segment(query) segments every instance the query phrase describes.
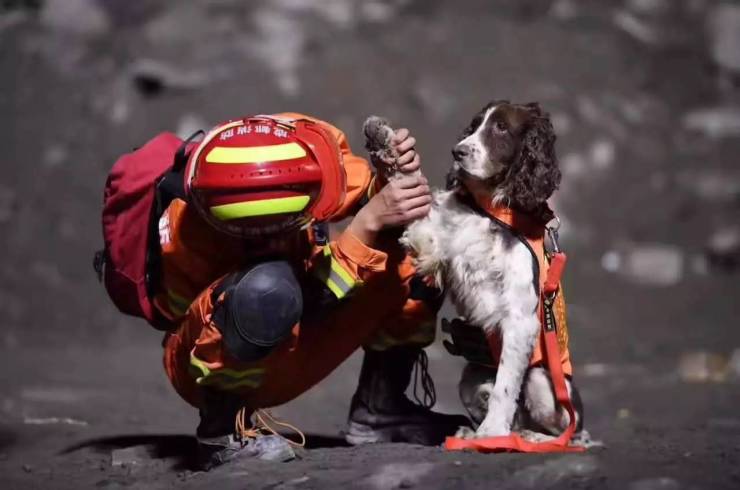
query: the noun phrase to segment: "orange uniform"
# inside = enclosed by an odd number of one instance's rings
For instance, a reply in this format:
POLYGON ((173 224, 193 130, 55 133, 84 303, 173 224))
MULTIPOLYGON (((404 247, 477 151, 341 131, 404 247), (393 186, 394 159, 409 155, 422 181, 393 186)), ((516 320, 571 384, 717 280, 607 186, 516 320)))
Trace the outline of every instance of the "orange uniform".
MULTIPOLYGON (((239 393, 249 408, 268 407, 287 402, 305 391, 326 376, 363 343, 379 349, 403 343, 429 344, 434 338, 435 314, 422 301, 410 299, 410 283, 415 271, 394 237, 380 238, 377 250, 367 246, 347 230, 325 246, 317 245, 310 230, 258 244, 223 234, 209 226, 191 206, 180 200, 174 200, 159 221, 162 264, 162 282, 153 302, 162 314, 180 325, 165 338, 164 364, 168 376, 179 394, 195 407, 200 405, 199 386, 210 386, 239 393), (220 332, 210 319, 213 309, 224 296, 213 298, 213 291, 224 275, 243 269, 278 250, 298 269, 321 280, 340 302, 330 311, 295 326, 290 337, 277 346, 266 358, 250 363, 239 362, 226 352, 220 332)), ((375 184, 367 161, 352 154, 343 132, 327 123, 315 120, 334 136, 340 148, 347 177, 346 198, 332 220, 339 220, 351 214, 365 196, 374 193, 375 184)), ((282 114, 277 117, 308 118, 297 114, 282 114)))

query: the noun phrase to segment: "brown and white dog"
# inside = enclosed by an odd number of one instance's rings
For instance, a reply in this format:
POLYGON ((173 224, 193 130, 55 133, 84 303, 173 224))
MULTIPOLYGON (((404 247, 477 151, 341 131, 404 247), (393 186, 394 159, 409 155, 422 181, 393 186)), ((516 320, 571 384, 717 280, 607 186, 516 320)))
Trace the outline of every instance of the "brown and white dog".
MULTIPOLYGON (((484 202, 492 206, 504 206, 544 224, 554 217, 546 202, 559 185, 561 176, 554 150, 555 134, 549 118, 536 103, 521 105, 498 100, 487 105, 475 116, 452 151, 454 159, 447 190, 435 192, 433 208, 427 217, 409 225, 401 240, 414 254, 419 273, 434 278, 438 286, 448 291, 458 313, 466 324, 482 328, 486 335, 500 334, 502 346, 497 368, 470 364, 465 369, 459 386, 461 398, 476 425, 476 432, 461 430, 458 437, 485 437, 507 435, 513 430, 530 434, 560 434, 569 423, 569 415, 556 403, 550 378, 544 367, 530 366, 530 360, 541 326, 538 314, 539 299, 530 251, 512 232, 471 207, 470 202, 484 202)), ((577 391, 568 380, 568 388, 577 411, 578 431, 582 428, 582 405, 577 391)))

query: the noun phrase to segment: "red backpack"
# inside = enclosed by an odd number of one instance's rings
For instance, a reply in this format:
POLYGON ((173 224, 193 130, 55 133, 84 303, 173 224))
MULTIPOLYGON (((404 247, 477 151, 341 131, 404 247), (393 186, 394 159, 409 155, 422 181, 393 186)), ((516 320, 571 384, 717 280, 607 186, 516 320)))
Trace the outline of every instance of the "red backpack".
POLYGON ((160 252, 158 220, 173 198, 184 198, 183 173, 189 151, 194 145, 191 141, 203 131, 200 131, 184 141, 171 133, 161 133, 136 150, 120 157, 112 167, 105 184, 102 215, 104 249, 95 254, 94 267, 116 307, 123 313, 144 318, 157 329, 169 331, 173 326, 153 305, 151 300, 155 293, 159 277, 160 252))

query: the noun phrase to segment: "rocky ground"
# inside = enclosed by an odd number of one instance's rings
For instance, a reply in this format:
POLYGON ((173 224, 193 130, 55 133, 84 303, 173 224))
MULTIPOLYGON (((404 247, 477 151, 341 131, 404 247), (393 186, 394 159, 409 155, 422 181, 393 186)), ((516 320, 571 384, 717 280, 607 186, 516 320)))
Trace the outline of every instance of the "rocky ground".
MULTIPOLYGON (((347 488, 598 488, 665 489, 738 488, 740 484, 740 307, 740 166, 740 3, 708 0, 459 0, 294 0, 166 2, 162 0, 0 0, 0 246, 3 252, 0 267, 0 485, 4 488, 347 488), (576 377, 587 407, 587 426, 607 446, 578 456, 486 455, 445 453, 439 449, 400 445, 346 448, 339 436, 359 369, 356 355, 314 390, 275 412, 309 432, 309 448, 298 461, 286 464, 251 463, 228 466, 206 474, 190 472, 196 416, 171 390, 161 370, 159 335, 140 322, 118 315, 92 273, 91 256, 100 243, 99 216, 103 179, 115 158, 163 129, 183 134, 241 114, 295 110, 317 115, 341 126, 359 151, 361 123, 369 113, 380 114, 415 130, 427 173, 440 185, 455 137, 481 105, 494 98, 541 102, 554 118, 564 181, 555 206, 565 221, 563 238, 571 259, 566 279, 576 377)), ((461 364, 435 344, 429 352, 443 412, 461 410, 454 391, 461 364)))

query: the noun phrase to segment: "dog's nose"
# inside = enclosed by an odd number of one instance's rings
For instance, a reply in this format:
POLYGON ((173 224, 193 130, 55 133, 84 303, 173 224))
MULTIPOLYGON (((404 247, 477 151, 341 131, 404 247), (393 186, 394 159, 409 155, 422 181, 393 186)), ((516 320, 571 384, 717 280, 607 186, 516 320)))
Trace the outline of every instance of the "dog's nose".
POLYGON ((468 145, 458 144, 453 148, 452 153, 454 159, 458 161, 469 155, 471 153, 471 149, 468 145))

